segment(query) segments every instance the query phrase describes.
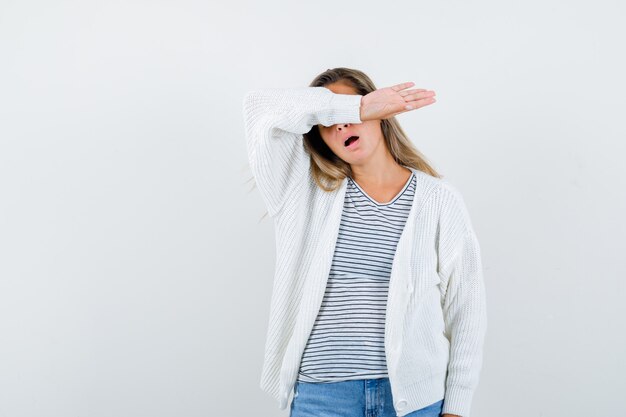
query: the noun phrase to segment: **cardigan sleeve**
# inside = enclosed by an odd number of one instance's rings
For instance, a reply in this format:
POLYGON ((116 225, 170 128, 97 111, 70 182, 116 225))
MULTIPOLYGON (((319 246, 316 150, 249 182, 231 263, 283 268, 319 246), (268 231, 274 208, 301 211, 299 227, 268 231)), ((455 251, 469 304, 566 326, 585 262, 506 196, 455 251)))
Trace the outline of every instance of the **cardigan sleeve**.
POLYGON ((243 115, 249 164, 257 185, 270 216, 275 216, 308 172, 310 165, 310 154, 304 149, 303 134, 308 132, 317 124, 328 126, 340 123, 361 123, 360 116, 361 95, 337 94, 324 87, 300 87, 296 88, 269 88, 250 91, 245 94, 243 101, 243 115))
POLYGON ((478 384, 483 358, 483 345, 487 327, 486 298, 479 242, 473 229, 467 208, 459 191, 447 183, 443 187, 439 228, 439 273, 442 284, 446 290, 442 305, 445 327, 445 334, 450 343, 450 353, 446 383, 446 390, 442 412, 469 417, 474 392, 478 384))

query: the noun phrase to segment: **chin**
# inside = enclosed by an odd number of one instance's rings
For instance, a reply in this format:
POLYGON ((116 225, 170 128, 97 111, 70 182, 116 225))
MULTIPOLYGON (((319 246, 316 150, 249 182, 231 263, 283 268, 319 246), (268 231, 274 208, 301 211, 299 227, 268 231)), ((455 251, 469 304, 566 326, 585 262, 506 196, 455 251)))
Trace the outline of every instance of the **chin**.
POLYGON ((342 158, 345 162, 351 165, 357 165, 361 163, 365 162, 366 158, 362 157, 353 157, 351 158, 342 158))

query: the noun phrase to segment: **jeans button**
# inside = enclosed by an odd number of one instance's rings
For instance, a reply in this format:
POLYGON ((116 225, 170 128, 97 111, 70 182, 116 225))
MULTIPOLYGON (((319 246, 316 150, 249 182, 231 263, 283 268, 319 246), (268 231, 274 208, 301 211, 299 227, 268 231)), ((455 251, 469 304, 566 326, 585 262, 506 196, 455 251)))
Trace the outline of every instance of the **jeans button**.
POLYGON ((396 407, 399 411, 400 410, 404 409, 407 405, 407 401, 403 399, 401 399, 396 403, 396 407))

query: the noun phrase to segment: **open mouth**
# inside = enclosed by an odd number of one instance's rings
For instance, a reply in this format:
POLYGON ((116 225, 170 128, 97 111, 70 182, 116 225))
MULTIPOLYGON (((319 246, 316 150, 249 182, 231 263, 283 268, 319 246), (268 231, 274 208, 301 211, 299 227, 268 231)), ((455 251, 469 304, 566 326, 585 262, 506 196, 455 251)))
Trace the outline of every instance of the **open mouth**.
POLYGON ((344 142, 344 146, 347 147, 349 147, 358 141, 359 137, 360 136, 351 136, 344 142))

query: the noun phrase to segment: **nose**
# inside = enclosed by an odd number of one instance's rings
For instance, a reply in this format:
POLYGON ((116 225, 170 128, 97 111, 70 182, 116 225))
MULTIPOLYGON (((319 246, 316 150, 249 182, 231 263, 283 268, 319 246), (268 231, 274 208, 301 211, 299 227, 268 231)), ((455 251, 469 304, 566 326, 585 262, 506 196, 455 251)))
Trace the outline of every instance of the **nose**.
POLYGON ((345 123, 341 124, 338 124, 336 128, 339 131, 343 130, 341 129, 347 127, 351 125, 350 123, 345 123))

